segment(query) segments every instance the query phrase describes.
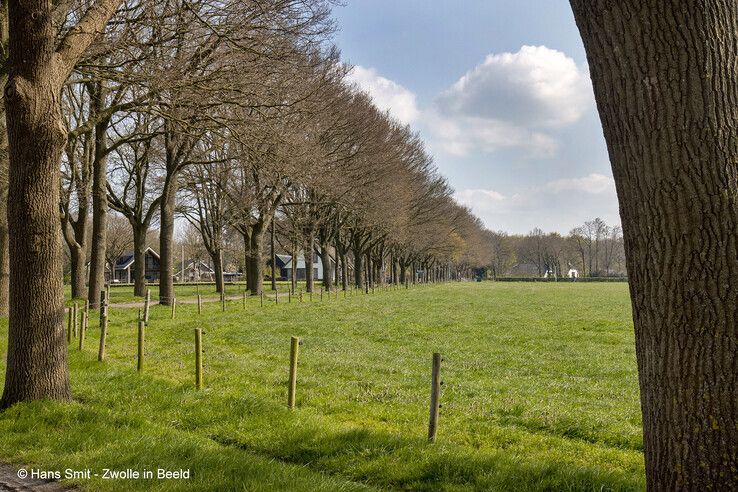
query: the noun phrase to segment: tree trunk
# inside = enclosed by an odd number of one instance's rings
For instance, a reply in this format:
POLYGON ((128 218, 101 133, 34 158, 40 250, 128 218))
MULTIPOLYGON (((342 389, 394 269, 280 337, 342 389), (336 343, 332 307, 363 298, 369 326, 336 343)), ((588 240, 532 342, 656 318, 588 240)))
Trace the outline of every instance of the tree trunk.
POLYGON ((291 282, 291 290, 294 295, 297 285, 297 280, 298 270, 297 266, 298 258, 297 259, 298 254, 297 241, 293 239, 292 252, 291 271, 292 275, 291 282))
POLYGON ((59 163, 66 139, 65 126, 61 112, 59 73, 54 58, 54 35, 50 2, 40 0, 22 3, 10 2, 10 75, 5 90, 6 117, 9 146, 9 197, 7 212, 9 235, 10 279, 8 352, 5 385, 0 407, 4 408, 18 401, 44 398, 66 400, 71 397, 67 361, 67 350, 64 326, 64 301, 61 240, 59 225, 59 163))
POLYGON ((7 134, 5 122, 5 117, 3 114, 0 129, 0 226, 0 317, 7 317, 9 308, 9 247, 8 224, 7 212, 8 190, 8 170, 9 166, 8 157, 8 147, 7 134))
POLYGON ((223 262, 223 257, 222 250, 219 248, 210 253, 214 265, 216 292, 222 294, 224 293, 223 262))
POLYGON ((253 228, 250 238, 247 271, 247 285, 252 295, 258 295, 262 292, 263 278, 263 246, 265 230, 262 224, 253 228))
POLYGON ((159 298, 160 304, 166 305, 170 305, 175 296, 174 287, 174 216, 176 203, 177 181, 177 174, 170 174, 167 179, 162 194, 162 199, 160 205, 160 237, 159 246, 160 264, 159 287, 159 298))
POLYGON ((86 271, 87 267, 86 262, 86 251, 82 245, 70 245, 71 275, 71 290, 72 298, 84 298, 86 293, 86 271))
POLYGON ((341 279, 342 287, 344 291, 348 290, 349 286, 349 274, 347 262, 347 256, 345 252, 340 253, 341 267, 341 279))
POLYGON ((320 244, 320 256, 323 272, 323 286, 328 290, 332 290, 333 286, 334 272, 329 250, 329 245, 327 240, 322 236, 320 244))
POLYGON ((312 292, 314 287, 314 271, 313 262, 314 252, 313 254, 314 246, 314 231, 309 231, 306 237, 304 257, 305 257, 306 285, 306 292, 312 292))
MULTIPOLYGON (((110 119, 104 119, 95 125, 95 152, 93 164, 92 210, 92 224, 91 247, 87 296, 90 307, 95 308, 99 306, 100 292, 104 289, 107 239, 107 219, 108 211, 107 188, 107 131, 110 119)), ((99 112, 104 104, 105 98, 105 88, 101 82, 94 86, 95 90, 92 95, 93 112, 99 112)), ((109 270, 109 276, 113 277, 115 271, 109 270)))
POLYGON ((738 186, 736 102, 738 98, 738 73, 734 67, 738 54, 738 5, 733 2, 663 2, 572 0, 572 7, 586 48, 590 70, 619 198, 634 322, 642 409, 647 484, 650 490, 732 490, 738 488, 738 282, 738 186))
POLYGON ((134 262, 133 266, 134 286, 134 296, 142 297, 146 295, 146 283, 145 272, 146 266, 145 262, 146 242, 147 228, 139 225, 133 225, 134 247, 134 262))
POLYGON ((271 222, 270 233, 270 244, 271 266, 271 287, 272 291, 276 291, 277 287, 276 280, 276 259, 275 242, 275 219, 273 218, 271 222))
POLYGON ((354 270, 355 284, 356 288, 361 289, 364 287, 363 270, 364 272, 363 255, 360 251, 356 250, 353 251, 354 261, 354 270))

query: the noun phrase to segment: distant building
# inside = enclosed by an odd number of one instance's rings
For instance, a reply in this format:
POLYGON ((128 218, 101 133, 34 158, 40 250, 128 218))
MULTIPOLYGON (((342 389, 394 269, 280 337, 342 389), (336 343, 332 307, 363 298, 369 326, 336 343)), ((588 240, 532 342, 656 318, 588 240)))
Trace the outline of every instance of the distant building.
POLYGON ((567 276, 569 278, 575 279, 579 277, 578 270, 572 268, 568 271, 567 276))
MULTIPOLYGON (((276 254, 276 266, 277 276, 279 280, 292 280, 292 256, 285 254, 276 254)), ((323 280, 323 265, 319 255, 316 251, 313 255, 313 276, 314 280, 323 280)), ((306 280, 306 266, 304 257, 301 253, 297 258, 297 281, 306 280)), ((332 255, 330 259, 332 265, 336 265, 332 255)), ((271 260, 267 260, 268 267, 271 267, 271 260)))
POLYGON ((175 277, 176 280, 182 282, 213 282, 215 277, 215 270, 201 260, 191 262, 185 267, 184 272, 180 271, 175 277))
MULTIPOLYGON (((133 283, 133 268, 135 260, 133 251, 122 255, 116 261, 113 274, 113 283, 133 283)), ((152 249, 147 247, 144 254, 145 258, 145 270, 144 274, 147 282, 159 281, 160 271, 160 255, 152 249)))

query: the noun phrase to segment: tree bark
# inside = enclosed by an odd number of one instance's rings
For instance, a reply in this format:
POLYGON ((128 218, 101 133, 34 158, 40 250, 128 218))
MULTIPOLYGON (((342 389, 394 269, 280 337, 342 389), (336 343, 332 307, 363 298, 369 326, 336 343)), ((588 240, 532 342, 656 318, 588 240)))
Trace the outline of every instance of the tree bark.
MULTIPOLYGON (((99 307, 100 293, 104 288, 107 240, 107 220, 108 210, 107 187, 107 131, 110 120, 104 119, 95 125, 95 152, 93 164, 92 213, 92 224, 91 247, 88 286, 88 301, 91 308, 99 307)), ((97 112, 101 110, 105 100, 104 84, 100 83, 95 86, 95 91, 92 95, 93 110, 97 112)), ((111 279, 115 272, 111 269, 109 272, 111 279)))
POLYGON ((306 235, 304 251, 306 278, 306 292, 313 292, 314 286, 314 264, 313 260, 314 254, 314 233, 311 229, 306 235))
POLYGON ((9 2, 10 31, 10 75, 5 90, 6 117, 9 146, 9 195, 14 198, 8 201, 7 214, 9 230, 10 286, 9 337, 5 385, 0 407, 6 407, 18 401, 45 398, 63 400, 70 398, 66 343, 63 324, 64 318, 61 238, 59 228, 59 162, 66 138, 60 103, 61 74, 54 61, 54 35, 50 2, 39 0, 24 2, 9 2))
POLYGON ((86 252, 83 246, 78 244, 74 245, 70 245, 71 275, 71 293, 73 298, 84 298, 86 293, 86 271, 87 267, 86 262, 86 252))
POLYGON ((329 245, 327 240, 322 239, 320 245, 320 258, 323 270, 323 286, 328 290, 332 290, 333 286, 333 278, 334 272, 329 252, 329 245))
POLYGON ((252 229, 249 244, 247 271, 247 286, 252 295, 258 295, 262 292, 263 280, 263 249, 264 235, 266 231, 265 224, 259 221, 252 229))
POLYGON ((270 229, 270 244, 271 266, 271 287, 272 291, 276 291, 277 287, 276 280, 276 262, 275 237, 275 222, 277 221, 273 218, 271 222, 270 229))
POLYGON ((134 262, 133 266, 134 288, 134 296, 142 297, 146 295, 146 285, 145 270, 146 266, 145 262, 146 242, 147 229, 148 228, 133 224, 134 246, 134 262))
POLYGON ((211 252, 211 258, 213 262, 214 266, 215 276, 216 292, 223 294, 224 292, 223 263, 223 257, 222 250, 219 248, 211 252))
POLYGON ((619 197, 634 322, 642 409, 647 484, 650 490, 732 490, 738 488, 738 241, 736 234, 738 227, 738 127, 735 114, 738 97, 738 72, 734 69, 738 53, 738 4, 731 2, 636 1, 572 0, 572 6, 584 43, 619 197))
POLYGON ((172 173, 167 176, 162 195, 160 206, 160 236, 159 245, 160 265, 159 288, 159 298, 160 304, 166 305, 170 305, 175 296, 174 287, 174 216, 176 203, 177 181, 177 173, 172 173))

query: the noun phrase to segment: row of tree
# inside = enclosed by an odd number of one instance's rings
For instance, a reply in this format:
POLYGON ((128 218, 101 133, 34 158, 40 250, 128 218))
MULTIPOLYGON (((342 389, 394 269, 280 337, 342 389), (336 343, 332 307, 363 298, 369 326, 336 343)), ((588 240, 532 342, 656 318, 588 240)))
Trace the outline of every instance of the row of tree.
POLYGON ((601 218, 595 218, 574 229, 566 236, 556 233, 546 233, 537 227, 526 235, 510 235, 501 231, 496 232, 486 231, 491 258, 490 269, 492 276, 536 276, 541 277, 547 274, 551 276, 566 276, 571 269, 577 270, 577 275, 595 277, 626 276, 626 270, 623 238, 620 226, 609 226, 601 218))

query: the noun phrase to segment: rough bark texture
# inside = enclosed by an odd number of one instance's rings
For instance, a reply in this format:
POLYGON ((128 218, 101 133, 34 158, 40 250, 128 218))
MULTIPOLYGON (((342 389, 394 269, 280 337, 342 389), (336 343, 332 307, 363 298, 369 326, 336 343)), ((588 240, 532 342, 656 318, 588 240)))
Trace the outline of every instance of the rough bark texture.
POLYGON ((274 218, 271 222, 270 233, 270 245, 271 267, 271 289, 275 292, 277 288, 276 279, 276 261, 275 238, 275 224, 276 220, 274 218))
POLYGON ((5 97, 10 166, 9 195, 15 197, 8 202, 9 250, 11 260, 9 338, 5 387, 0 407, 6 407, 18 401, 45 398, 65 400, 70 397, 64 320, 61 243, 58 214, 59 194, 59 162, 66 138, 61 112, 60 97, 59 69, 54 62, 54 35, 50 1, 37 0, 25 2, 10 2, 10 75, 5 90, 5 97))
POLYGON ((146 264, 145 260, 147 228, 132 223, 134 240, 134 245, 133 249, 134 255, 133 273, 134 285, 134 295, 141 297, 146 295, 146 288, 147 284, 145 276, 145 272, 146 264))
POLYGON ((306 292, 313 292, 314 286, 314 264, 313 260, 314 252, 314 235, 313 231, 309 231, 306 235, 306 238, 304 250, 304 254, 306 278, 306 292))
POLYGON ((738 3, 712 0, 702 2, 571 0, 576 20, 584 41, 619 198, 634 319, 643 421, 647 483, 650 490, 735 490, 738 486, 738 268, 738 70, 738 3))

